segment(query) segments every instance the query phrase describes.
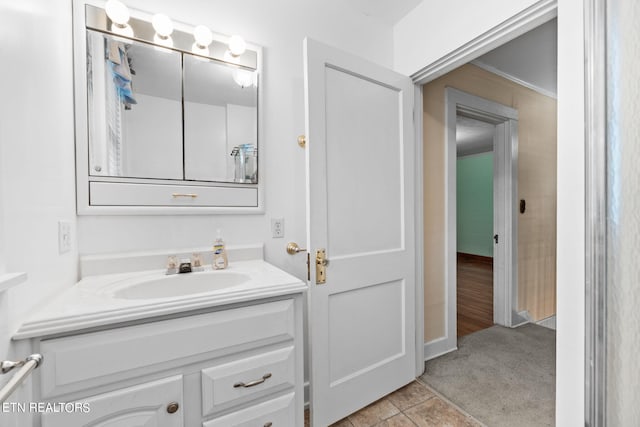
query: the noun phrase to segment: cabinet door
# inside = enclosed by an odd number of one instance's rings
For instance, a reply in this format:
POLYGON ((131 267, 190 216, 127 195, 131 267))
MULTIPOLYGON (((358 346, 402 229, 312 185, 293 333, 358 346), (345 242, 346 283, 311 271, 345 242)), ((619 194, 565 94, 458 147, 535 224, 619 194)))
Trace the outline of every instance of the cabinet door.
POLYGON ((303 419, 296 420, 296 415, 295 406, 296 400, 294 394, 291 393, 272 400, 252 406, 242 410, 203 423, 202 427, 290 427, 303 425, 303 419))
POLYGON ((172 377, 78 400, 76 403, 85 405, 77 405, 71 412, 71 403, 68 410, 60 412, 47 412, 42 415, 42 427, 82 427, 86 426, 99 427, 183 427, 183 395, 182 376, 172 377), (175 405, 170 409, 174 412, 169 413, 169 405, 175 405))

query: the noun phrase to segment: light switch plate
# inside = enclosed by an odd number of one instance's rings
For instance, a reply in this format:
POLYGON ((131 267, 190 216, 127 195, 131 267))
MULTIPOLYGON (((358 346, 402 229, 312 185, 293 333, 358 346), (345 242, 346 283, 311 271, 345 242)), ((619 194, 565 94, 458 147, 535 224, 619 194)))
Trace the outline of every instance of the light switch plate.
POLYGON ((67 221, 58 221, 58 236, 59 250, 59 254, 68 253, 71 249, 71 223, 67 221))
POLYGON ((284 236, 284 219, 282 218, 272 218, 271 221, 271 225, 272 237, 275 238, 283 238, 284 236))

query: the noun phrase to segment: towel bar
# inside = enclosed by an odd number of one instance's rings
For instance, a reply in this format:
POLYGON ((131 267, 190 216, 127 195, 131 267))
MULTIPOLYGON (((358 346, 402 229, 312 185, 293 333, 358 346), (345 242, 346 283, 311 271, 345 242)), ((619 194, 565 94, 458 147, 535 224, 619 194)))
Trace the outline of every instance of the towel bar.
POLYGON ((43 356, 40 354, 33 354, 21 361, 14 362, 12 361, 3 361, 0 363, 1 369, 1 373, 5 374, 18 367, 20 368, 0 391, 0 404, 6 401, 13 392, 26 378, 29 374, 43 362, 43 356))

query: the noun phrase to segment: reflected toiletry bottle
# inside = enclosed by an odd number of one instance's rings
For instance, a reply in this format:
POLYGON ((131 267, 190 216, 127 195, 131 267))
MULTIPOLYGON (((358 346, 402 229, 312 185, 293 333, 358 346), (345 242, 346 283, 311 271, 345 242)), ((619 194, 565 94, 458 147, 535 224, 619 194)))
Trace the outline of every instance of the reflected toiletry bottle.
POLYGON ((180 261, 178 272, 181 273, 188 273, 192 272, 191 260, 189 258, 185 258, 180 261))
POLYGON ((192 271, 195 272, 199 272, 204 271, 204 267, 202 265, 202 261, 200 253, 193 253, 192 258, 192 271))
POLYGON ((224 241, 221 236, 221 231, 217 229, 217 237, 214 244, 213 249, 213 263, 212 267, 217 270, 221 269, 225 269, 228 265, 228 261, 227 254, 224 241))

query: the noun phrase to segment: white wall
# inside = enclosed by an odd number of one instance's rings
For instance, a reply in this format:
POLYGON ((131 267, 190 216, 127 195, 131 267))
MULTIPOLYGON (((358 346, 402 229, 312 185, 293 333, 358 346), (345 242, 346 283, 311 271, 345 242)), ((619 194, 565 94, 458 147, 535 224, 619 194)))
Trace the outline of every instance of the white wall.
POLYGON ((305 189, 304 150, 297 145, 296 137, 304 132, 304 106, 302 40, 306 35, 359 54, 373 61, 389 66, 392 62, 392 29, 345 7, 340 0, 321 2, 301 2, 294 0, 251 0, 240 3, 233 0, 212 1, 192 0, 187 7, 184 2, 141 0, 125 1, 131 7, 150 12, 162 11, 177 20, 194 24, 202 23, 223 34, 240 34, 248 40, 264 47, 263 98, 264 139, 260 141, 260 154, 265 162, 264 173, 266 214, 239 216, 95 217, 82 217, 78 219, 80 252, 84 254, 162 248, 178 248, 211 245, 215 237, 215 229, 221 228, 228 245, 259 242, 266 242, 266 259, 278 266, 303 278, 307 272, 303 255, 293 257, 285 253, 286 242, 292 240, 304 245, 305 237, 305 189), (285 239, 271 239, 269 224, 272 217, 285 218, 285 239))
MULTIPOLYGON (((584 266, 584 188, 584 78, 584 38, 582 1, 558 0, 558 124, 557 267, 556 422, 558 426, 584 426, 584 266)), ((418 71, 536 2, 532 0, 490 0, 479 2, 453 0, 439 3, 425 1, 394 27, 394 69, 409 75, 418 71)))
POLYGON ((0 0, 0 47, 4 65, 0 85, 3 101, 0 105, 0 227, 2 263, 7 272, 24 271, 29 275, 28 281, 0 296, 0 358, 27 356, 14 353, 9 341, 10 334, 36 306, 77 280, 77 252, 75 242, 70 253, 58 255, 57 220, 69 220, 75 237, 74 143, 71 50, 71 3, 66 1, 28 0, 0 0))

